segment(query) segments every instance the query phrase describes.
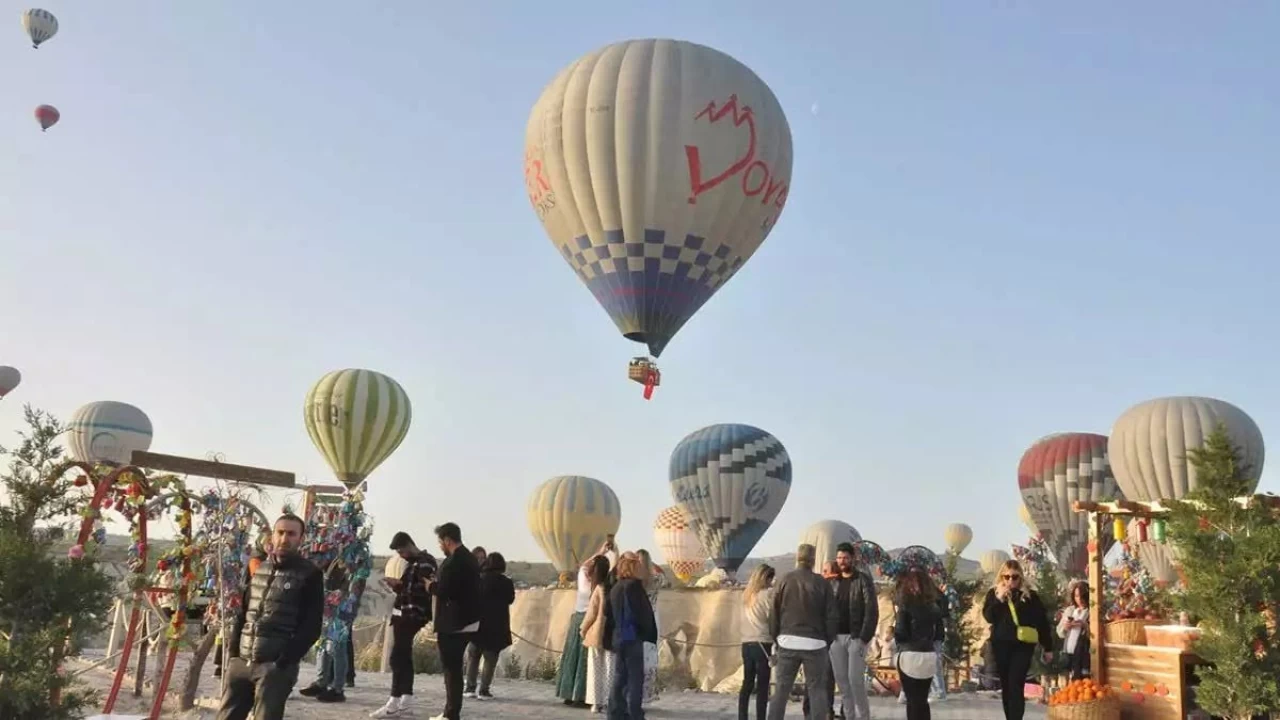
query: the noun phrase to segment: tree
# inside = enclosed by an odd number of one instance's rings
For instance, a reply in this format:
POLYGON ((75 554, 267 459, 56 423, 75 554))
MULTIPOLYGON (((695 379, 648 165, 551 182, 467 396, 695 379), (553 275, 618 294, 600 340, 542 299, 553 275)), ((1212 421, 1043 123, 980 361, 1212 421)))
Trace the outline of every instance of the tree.
POLYGON ((983 589, 980 579, 962 580, 955 575, 959 557, 956 553, 946 552, 944 564, 945 581, 954 591, 955 600, 950 607, 950 620, 946 625, 944 648, 947 657, 962 660, 971 656, 973 652, 973 647, 980 635, 980 628, 973 627, 969 619, 969 615, 979 591, 983 589))
POLYGON ((22 720, 75 718, 95 699, 95 693, 82 687, 61 672, 65 658, 76 652, 67 639, 101 630, 112 595, 112 583, 89 558, 73 559, 59 556, 54 546, 59 530, 65 530, 73 519, 75 506, 71 480, 64 478, 63 450, 57 439, 64 428, 49 414, 27 407, 24 412, 28 430, 19 432, 21 443, 16 451, 0 448, 8 466, 0 475, 7 502, 0 506, 0 718, 22 720))
POLYGON ((1280 601, 1280 526, 1274 508, 1256 498, 1242 504, 1236 500, 1249 495, 1255 486, 1253 469, 1246 465, 1226 434, 1225 426, 1219 426, 1206 440, 1202 448, 1188 452, 1188 459, 1196 471, 1197 487, 1179 502, 1171 502, 1167 536, 1180 562, 1186 590, 1172 599, 1192 617, 1198 618, 1202 634, 1195 647, 1198 654, 1211 665, 1199 670, 1198 703, 1205 711, 1228 720, 1245 720, 1280 709, 1280 695, 1275 678, 1280 675, 1280 641, 1276 634, 1275 618, 1280 601))

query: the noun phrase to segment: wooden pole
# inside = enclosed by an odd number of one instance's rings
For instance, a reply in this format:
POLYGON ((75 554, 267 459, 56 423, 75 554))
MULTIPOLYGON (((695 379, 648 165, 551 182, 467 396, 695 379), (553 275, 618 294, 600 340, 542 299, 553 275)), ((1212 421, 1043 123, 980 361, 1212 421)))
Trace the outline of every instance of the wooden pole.
POLYGON ((1105 586, 1102 547, 1101 539, 1104 535, 1103 523, 1107 521, 1107 516, 1096 512, 1089 512, 1088 536, 1088 580, 1090 589, 1089 628, 1091 655, 1090 661, 1091 677, 1098 684, 1106 684, 1105 644, 1103 638, 1103 615, 1105 586))

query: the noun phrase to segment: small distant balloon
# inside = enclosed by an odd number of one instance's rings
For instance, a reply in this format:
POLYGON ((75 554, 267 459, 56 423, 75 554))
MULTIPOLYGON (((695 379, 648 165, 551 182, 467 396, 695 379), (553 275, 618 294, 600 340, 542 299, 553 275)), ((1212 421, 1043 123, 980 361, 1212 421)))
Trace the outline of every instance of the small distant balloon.
POLYGON ((820 104, 816 102, 811 105, 810 111, 813 116, 818 116, 820 112, 820 104))
POLYGON ((19 386, 21 380, 21 374, 16 368, 9 366, 0 366, 0 400, 19 386))
POLYGON ((47 10, 33 8, 24 12, 22 16, 23 27, 36 49, 43 43, 52 38, 58 32, 58 22, 55 16, 47 10))
POLYGON ((47 131, 47 129, 58 123, 60 119, 60 113, 55 107, 46 104, 38 106, 35 110, 34 115, 41 127, 42 131, 47 131))

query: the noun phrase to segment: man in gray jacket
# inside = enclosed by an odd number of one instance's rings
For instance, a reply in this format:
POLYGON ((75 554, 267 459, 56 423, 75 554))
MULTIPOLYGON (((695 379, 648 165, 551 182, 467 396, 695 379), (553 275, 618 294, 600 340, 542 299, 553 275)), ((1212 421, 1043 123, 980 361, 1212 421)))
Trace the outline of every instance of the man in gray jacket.
POLYGON ((775 587, 774 606, 771 621, 771 630, 777 644, 774 694, 769 704, 768 720, 783 720, 798 669, 803 665, 808 695, 814 708, 828 708, 831 702, 827 689, 827 671, 829 647, 836 636, 838 616, 835 596, 829 583, 814 572, 815 547, 803 543, 797 550, 796 569, 785 575, 775 587))
POLYGON ((841 693, 843 714, 848 720, 870 720, 870 710, 866 684, 866 657, 868 645, 875 635, 879 619, 878 600, 873 578, 865 571, 855 566, 853 544, 842 543, 837 546, 836 562, 841 576, 830 581, 837 601, 837 632, 830 649, 831 666, 841 693))

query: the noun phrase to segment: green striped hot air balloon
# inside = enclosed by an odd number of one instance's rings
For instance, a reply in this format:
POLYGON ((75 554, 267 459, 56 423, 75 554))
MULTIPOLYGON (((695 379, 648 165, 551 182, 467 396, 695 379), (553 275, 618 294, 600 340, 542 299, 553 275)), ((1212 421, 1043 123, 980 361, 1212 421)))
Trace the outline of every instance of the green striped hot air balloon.
POLYGON ((340 481, 350 489, 356 487, 398 448, 408 431, 411 419, 411 404, 403 388, 393 379, 381 373, 365 369, 343 369, 328 373, 315 384, 307 395, 304 408, 304 419, 309 435, 340 481))

